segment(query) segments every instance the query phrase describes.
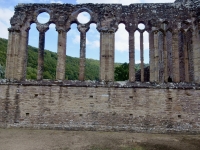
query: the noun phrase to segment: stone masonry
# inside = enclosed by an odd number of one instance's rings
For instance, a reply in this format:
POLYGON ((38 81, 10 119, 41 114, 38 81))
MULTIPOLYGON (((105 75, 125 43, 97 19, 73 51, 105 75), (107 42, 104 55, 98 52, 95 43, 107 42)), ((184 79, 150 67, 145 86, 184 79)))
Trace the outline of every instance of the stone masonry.
POLYGON ((159 85, 160 84, 142 83, 143 84, 125 82, 106 85, 102 82, 81 82, 79 81, 51 82, 37 81, 27 82, 13 83, 1 83, 0 88, 0 127, 16 127, 54 129, 79 130, 126 131, 160 133, 187 133, 200 133, 200 87, 197 85, 182 83, 176 84, 172 83, 159 85))
POLYGON ((200 14, 200 2, 197 0, 177 0, 173 3, 161 4, 132 4, 128 6, 124 6, 120 4, 81 4, 77 5, 65 4, 20 4, 15 7, 15 13, 11 20, 11 28, 9 28, 9 38, 7 56, 6 79, 26 80, 27 51, 28 35, 31 23, 36 23, 39 34, 38 63, 38 67, 37 80, 43 80, 44 53, 45 33, 49 28, 50 23, 54 23, 58 32, 58 58, 56 76, 57 80, 65 80, 66 38, 66 34, 70 29, 71 23, 76 23, 80 34, 80 51, 79 80, 84 82, 85 71, 86 33, 89 29, 89 25, 92 23, 97 23, 97 29, 100 34, 100 81, 114 81, 114 66, 115 32, 117 31, 119 23, 124 23, 125 27, 129 34, 129 82, 135 82, 135 72, 134 68, 135 60, 135 54, 134 33, 136 30, 140 32, 141 81, 144 82, 144 73, 143 34, 146 30, 149 34, 150 62, 150 81, 159 83, 168 82, 168 78, 175 82, 187 82, 200 83, 200 54, 199 31, 200 26, 199 22, 200 14), (78 14, 82 12, 88 12, 90 15, 90 21, 85 24, 81 24, 77 19, 78 14), (44 11, 50 15, 50 20, 44 24, 38 23, 37 16, 44 11), (143 23, 146 27, 143 29, 137 28, 139 23, 143 23))
POLYGON ((122 130, 140 132, 163 133, 174 133, 179 132, 200 133, 200 0, 176 0, 174 3, 142 4, 120 5, 122 4, 81 4, 77 5, 67 4, 18 4, 15 8, 15 13, 10 22, 9 35, 6 66, 6 80, 0 80, 0 127, 21 127, 74 130, 91 130, 120 131, 122 130), (114 82, 115 33, 120 23, 124 23, 129 35, 129 80, 122 82, 114 82), (88 30, 91 23, 96 23, 100 36, 100 81, 85 81, 86 36, 88 30), (80 54, 79 77, 79 81, 65 81, 66 44, 67 33, 72 23, 76 23, 80 34, 80 54), (44 56, 45 34, 51 23, 55 23, 58 34, 58 47, 57 54, 58 56, 55 81, 43 80, 44 56), (37 81, 26 81, 27 55, 27 49, 30 25, 35 22, 39 33, 38 62, 37 81), (141 70, 139 74, 140 82, 136 82, 134 64, 135 66, 135 39, 134 35, 135 31, 140 31, 140 50, 141 70), (144 67, 144 44, 143 34, 146 30, 149 34, 149 47, 150 73, 149 82, 146 82, 144 67), (88 12, 90 15, 90 21, 85 24, 81 24, 77 19, 78 14, 82 12, 88 12), (43 12, 47 12, 50 16, 50 20, 44 24, 38 23, 37 16, 43 12), (137 25, 141 23, 146 27, 142 30, 137 25))

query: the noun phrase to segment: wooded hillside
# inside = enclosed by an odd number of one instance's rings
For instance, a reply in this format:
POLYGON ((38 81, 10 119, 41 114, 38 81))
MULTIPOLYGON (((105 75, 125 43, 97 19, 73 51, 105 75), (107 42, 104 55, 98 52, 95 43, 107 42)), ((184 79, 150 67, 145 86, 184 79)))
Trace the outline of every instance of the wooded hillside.
MULTIPOLYGON (((44 73, 43 75, 44 79, 55 79, 56 74, 57 54, 57 53, 46 50, 45 49, 44 64, 44 73)), ((28 56, 27 75, 27 79, 36 79, 37 73, 37 66, 38 52, 37 54, 38 49, 34 47, 30 46, 28 46, 28 56)), ((66 79, 71 80, 76 80, 78 79, 79 65, 79 58, 78 58, 67 56, 66 61, 66 79)), ((97 60, 90 59, 86 59, 86 74, 85 79, 88 80, 98 80, 99 78, 99 61, 97 60)), ((5 68, 6 60, 7 40, 5 39, 0 38, 0 72, 1 73, 1 71, 4 72, 5 68)), ((120 63, 119 63, 114 64, 119 67, 120 63)), ((3 74, 0 75, 0 78, 3 78, 3 74)))
MULTIPOLYGON (((56 75, 57 54, 57 53, 49 51, 50 50, 45 50, 44 59, 44 69, 43 78, 46 79, 55 79, 56 75)), ((30 46, 28 46, 28 54, 27 75, 27 79, 36 79, 37 75, 37 68, 38 50, 37 48, 30 46)), ((79 58, 67 56, 66 59, 66 79, 69 80, 78 80, 79 68, 79 58)), ((99 61, 97 60, 90 59, 86 59, 86 72, 85 79, 88 80, 99 80, 99 61)), ((4 78, 6 61, 7 40, 5 39, 0 38, 0 78, 4 78)), ((123 81, 124 80, 128 80, 128 64, 126 63, 123 64, 119 63, 115 63, 115 80, 119 80, 123 81)), ((140 64, 136 64, 135 69, 137 72, 140 68, 140 64)), ((149 64, 145 64, 146 67, 149 64)))

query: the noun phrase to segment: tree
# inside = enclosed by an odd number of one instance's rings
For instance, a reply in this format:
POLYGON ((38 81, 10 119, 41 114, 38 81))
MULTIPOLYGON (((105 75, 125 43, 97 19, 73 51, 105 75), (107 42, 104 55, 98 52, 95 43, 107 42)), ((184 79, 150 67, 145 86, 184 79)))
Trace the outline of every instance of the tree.
POLYGON ((0 79, 6 78, 5 77, 5 67, 3 65, 2 67, 0 63, 0 79))
POLYGON ((128 80, 129 76, 129 64, 127 63, 123 63, 123 64, 115 68, 115 73, 114 78, 115 76, 115 81, 123 81, 128 80))

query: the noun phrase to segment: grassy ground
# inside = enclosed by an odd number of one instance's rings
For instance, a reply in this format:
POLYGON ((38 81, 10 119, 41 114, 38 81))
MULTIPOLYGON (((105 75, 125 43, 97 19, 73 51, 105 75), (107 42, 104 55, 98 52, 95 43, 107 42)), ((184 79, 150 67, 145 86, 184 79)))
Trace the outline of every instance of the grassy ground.
POLYGON ((200 135, 195 135, 173 134, 148 134, 140 133, 118 132, 100 132, 80 131, 42 130, 18 129, 0 129, 0 150, 200 150, 200 135))

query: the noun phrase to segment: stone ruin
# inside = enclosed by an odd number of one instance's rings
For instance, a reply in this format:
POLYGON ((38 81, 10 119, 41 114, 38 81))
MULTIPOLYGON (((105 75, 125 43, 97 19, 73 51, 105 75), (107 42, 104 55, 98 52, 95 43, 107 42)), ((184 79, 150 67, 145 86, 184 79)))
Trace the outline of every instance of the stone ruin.
POLYGON ((136 30, 140 32, 141 82, 144 82, 144 57, 143 34, 146 30, 149 34, 149 49, 150 53, 149 57, 150 63, 150 82, 160 82, 158 83, 168 82, 169 78, 173 82, 177 83, 181 82, 200 83, 200 51, 199 34, 200 4, 199 0, 177 0, 173 3, 157 4, 132 4, 127 6, 119 4, 80 4, 76 5, 68 4, 20 4, 15 7, 15 15, 10 19, 11 27, 9 30, 9 38, 7 54, 6 71, 6 79, 26 80, 27 54, 27 45, 30 26, 32 23, 36 23, 39 34, 38 63, 37 80, 43 80, 44 56, 45 32, 49 29, 49 25, 53 22, 56 26, 56 29, 58 33, 58 46, 57 52, 58 58, 56 72, 56 80, 65 80, 65 75, 66 43, 66 34, 70 29, 71 23, 76 23, 80 34, 80 54, 79 77, 79 81, 84 81, 85 68, 86 38, 86 33, 89 29, 91 23, 95 23, 100 34, 100 81, 114 81, 114 65, 115 33, 117 30, 120 23, 126 24, 124 25, 129 34, 129 82, 135 82, 135 72, 134 68, 135 62, 135 52, 134 33, 136 30), (77 19, 78 14, 82 12, 88 12, 91 17, 89 22, 85 24, 81 24, 77 19), (44 24, 38 23, 37 16, 43 12, 47 12, 50 16, 50 20, 44 24), (143 29, 139 29, 137 25, 142 22, 146 27, 143 29))
POLYGON ((17 81, 15 82, 0 82, 0 127, 26 127, 37 128, 77 130, 92 130, 117 131, 122 130, 139 132, 168 133, 185 132, 196 133, 200 133, 200 25, 200 0, 177 0, 173 3, 141 4, 120 5, 122 4, 80 4, 76 5, 68 4, 20 4, 15 7, 15 13, 10 22, 9 35, 6 66, 6 78, 10 81, 17 81), (85 69, 86 33, 89 29, 90 23, 96 23, 100 36, 100 80, 103 82, 91 81, 84 81, 85 69), (122 82, 114 82, 114 66, 115 34, 120 23, 125 24, 125 27, 129 34, 129 79, 126 83, 122 82), (80 34, 80 50, 79 81, 65 81, 65 70, 66 48, 66 34, 70 29, 71 23, 76 23, 80 34), (56 72, 56 80, 51 82, 43 80, 45 34, 51 23, 55 23, 58 34, 58 47, 57 52, 58 58, 56 72), (39 34, 37 81, 26 81, 27 53, 27 49, 30 25, 36 23, 39 34), (140 32, 140 48, 141 72, 137 76, 141 82, 136 82, 134 66, 135 66, 135 51, 134 34, 136 30, 140 32), (150 82, 142 83, 147 80, 144 77, 144 45, 143 34, 146 30, 149 34, 149 55, 150 65, 148 69, 150 76, 150 82), (82 12, 88 12, 91 17, 89 22, 85 24, 81 24, 77 19, 78 14, 82 12), (50 16, 50 20, 44 24, 38 23, 37 16, 43 12, 47 12, 50 16), (137 25, 141 23, 145 25, 145 29, 139 29, 137 25))

